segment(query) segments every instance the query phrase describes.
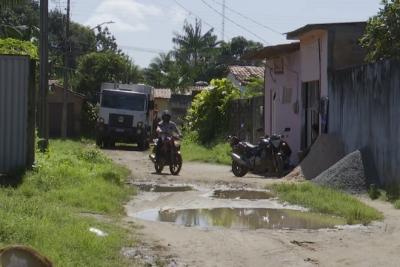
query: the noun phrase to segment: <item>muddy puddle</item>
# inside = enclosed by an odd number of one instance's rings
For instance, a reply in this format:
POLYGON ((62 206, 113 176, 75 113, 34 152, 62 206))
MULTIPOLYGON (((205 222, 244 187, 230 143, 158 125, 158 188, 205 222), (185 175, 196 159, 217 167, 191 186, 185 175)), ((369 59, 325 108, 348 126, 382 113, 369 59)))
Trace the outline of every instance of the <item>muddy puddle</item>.
POLYGON ((266 209, 236 208, 216 208, 214 209, 197 209, 175 210, 171 209, 165 210, 151 210, 138 213, 136 216, 141 219, 152 221, 168 222, 191 227, 199 227, 204 228, 221 227, 233 229, 248 229, 252 230, 259 229, 314 229, 333 228, 337 225, 341 225, 345 224, 345 219, 307 212, 283 209, 266 209))
POLYGON ((266 199, 273 198, 274 196, 271 192, 265 191, 245 190, 215 190, 212 195, 213 198, 232 199, 242 199, 253 200, 266 199))
POLYGON ((156 192, 160 193, 165 192, 181 192, 190 191, 194 190, 192 186, 180 185, 165 185, 147 184, 134 184, 139 190, 147 192, 156 192))

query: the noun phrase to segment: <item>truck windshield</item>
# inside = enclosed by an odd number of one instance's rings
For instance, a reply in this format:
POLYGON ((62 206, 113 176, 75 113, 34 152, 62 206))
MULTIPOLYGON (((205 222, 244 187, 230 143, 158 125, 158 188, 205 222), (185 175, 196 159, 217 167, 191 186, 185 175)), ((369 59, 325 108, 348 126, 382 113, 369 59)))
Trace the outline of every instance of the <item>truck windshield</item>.
POLYGON ((102 101, 101 106, 107 108, 120 109, 124 109, 134 111, 144 111, 145 107, 145 102, 146 96, 141 94, 136 94, 120 92, 108 91, 104 90, 102 93, 102 101))

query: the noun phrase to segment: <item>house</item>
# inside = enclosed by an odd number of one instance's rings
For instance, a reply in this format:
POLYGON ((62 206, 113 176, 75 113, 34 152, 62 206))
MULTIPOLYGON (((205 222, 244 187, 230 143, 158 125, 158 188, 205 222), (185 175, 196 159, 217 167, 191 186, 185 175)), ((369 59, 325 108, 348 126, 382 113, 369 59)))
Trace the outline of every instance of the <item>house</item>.
POLYGON ((239 88, 242 93, 245 89, 246 85, 251 81, 251 78, 258 78, 263 80, 264 78, 264 67, 250 66, 239 66, 233 65, 235 66, 229 66, 228 68, 229 72, 227 76, 227 79, 231 81, 235 86, 239 88))
MULTIPOLYGON (((49 128, 49 137, 60 137, 61 135, 62 110, 63 106, 63 100, 64 88, 55 81, 50 79, 49 83, 51 92, 50 90, 47 100, 48 104, 49 128)), ((71 90, 67 90, 67 137, 75 137, 80 135, 81 131, 82 108, 85 101, 85 96, 71 90)))
MULTIPOLYGON (((256 52, 247 55, 246 58, 253 59, 266 59, 265 76, 265 134, 271 134, 275 133, 285 135, 294 152, 303 152, 309 148, 320 134, 328 132, 328 117, 329 89, 331 85, 332 74, 335 70, 363 63, 366 53, 359 45, 358 41, 362 35, 366 26, 366 22, 352 22, 346 23, 310 24, 286 34, 288 40, 298 41, 292 43, 266 47, 256 52)), ((298 160, 297 155, 293 153, 292 160, 295 164, 298 160)))
POLYGON ((171 89, 165 88, 155 88, 154 93, 154 97, 155 109, 161 112, 169 109, 169 104, 171 97, 171 89))

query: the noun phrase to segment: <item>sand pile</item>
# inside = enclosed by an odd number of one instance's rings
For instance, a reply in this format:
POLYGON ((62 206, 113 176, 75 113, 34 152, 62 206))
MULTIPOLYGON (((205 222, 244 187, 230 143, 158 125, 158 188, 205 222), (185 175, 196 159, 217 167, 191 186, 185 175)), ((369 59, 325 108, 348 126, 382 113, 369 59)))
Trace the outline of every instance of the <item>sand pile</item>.
POLYGON ((293 171, 284 178, 289 180, 298 179, 306 179, 310 180, 313 179, 326 170, 345 156, 344 147, 343 143, 341 142, 339 138, 333 135, 321 135, 315 142, 307 155, 293 171))
POLYGON ((365 174, 363 161, 361 152, 358 150, 349 154, 325 171, 312 180, 315 184, 326 186, 345 191, 349 193, 357 194, 366 192, 367 186, 367 180, 365 174))

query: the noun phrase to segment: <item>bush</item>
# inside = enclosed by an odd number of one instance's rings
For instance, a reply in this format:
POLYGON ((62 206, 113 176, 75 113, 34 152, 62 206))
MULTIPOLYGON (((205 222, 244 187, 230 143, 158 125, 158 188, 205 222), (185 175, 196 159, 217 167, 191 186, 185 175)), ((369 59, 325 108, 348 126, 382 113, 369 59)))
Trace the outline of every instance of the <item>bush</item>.
POLYGON ((225 134, 228 129, 229 123, 227 113, 228 113, 230 101, 240 97, 240 91, 231 82, 226 79, 217 79, 211 81, 211 90, 205 90, 203 91, 195 97, 189 110, 186 119, 187 122, 186 129, 197 132, 199 141, 204 144, 216 139, 220 135, 225 134))
POLYGON ((7 39, 0 39, 0 54, 15 55, 26 55, 30 57, 32 59, 38 59, 38 50, 36 46, 30 42, 9 38, 5 38, 7 39))

